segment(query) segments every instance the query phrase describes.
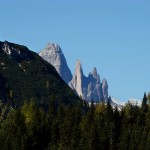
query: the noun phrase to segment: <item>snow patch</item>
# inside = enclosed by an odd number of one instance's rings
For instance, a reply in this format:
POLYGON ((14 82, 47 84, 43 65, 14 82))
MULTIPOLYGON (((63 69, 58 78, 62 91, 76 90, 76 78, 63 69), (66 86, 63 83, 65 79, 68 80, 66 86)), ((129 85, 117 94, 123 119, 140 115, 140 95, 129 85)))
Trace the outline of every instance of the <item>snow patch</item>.
POLYGON ((142 102, 143 101, 135 98, 131 98, 127 101, 133 105, 141 106, 142 102))

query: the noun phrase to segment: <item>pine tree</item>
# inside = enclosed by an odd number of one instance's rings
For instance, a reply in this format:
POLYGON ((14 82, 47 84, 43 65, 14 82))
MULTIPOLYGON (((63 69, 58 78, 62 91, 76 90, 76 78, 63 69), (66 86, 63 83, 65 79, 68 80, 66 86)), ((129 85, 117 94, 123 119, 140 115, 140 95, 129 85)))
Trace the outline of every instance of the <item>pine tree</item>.
POLYGON ((24 117, 21 113, 19 109, 17 110, 12 110, 7 117, 6 120, 4 120, 1 126, 0 135, 0 148, 3 149, 10 149, 15 150, 26 149, 28 148, 27 137, 27 132, 26 127, 24 121, 24 117))
POLYGON ((47 131, 46 120, 46 116, 44 110, 37 105, 34 101, 33 99, 29 104, 26 101, 22 108, 22 113, 25 117, 25 122, 27 130, 28 138, 29 136, 29 141, 28 143, 30 148, 35 149, 41 149, 41 147, 46 147, 48 142, 47 140, 48 138, 47 131))
POLYGON ((145 92, 144 95, 142 102, 141 109, 143 113, 146 113, 148 110, 148 102, 147 97, 145 92))

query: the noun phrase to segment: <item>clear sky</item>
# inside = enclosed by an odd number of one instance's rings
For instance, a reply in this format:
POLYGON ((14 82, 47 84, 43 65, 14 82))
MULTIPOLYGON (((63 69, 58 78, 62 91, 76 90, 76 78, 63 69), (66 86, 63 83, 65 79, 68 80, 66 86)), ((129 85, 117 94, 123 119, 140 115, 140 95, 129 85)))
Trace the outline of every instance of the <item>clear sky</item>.
POLYGON ((87 76, 94 66, 102 78, 106 78, 109 85, 109 94, 115 97, 121 101, 126 101, 132 97, 139 99, 143 97, 144 92, 150 92, 150 0, 12 0, 0 0, 0 41, 8 40, 9 41, 25 45, 30 49, 37 52, 44 48, 48 42, 58 43, 61 47, 73 74, 76 60, 80 59, 82 63, 84 74, 87 76))

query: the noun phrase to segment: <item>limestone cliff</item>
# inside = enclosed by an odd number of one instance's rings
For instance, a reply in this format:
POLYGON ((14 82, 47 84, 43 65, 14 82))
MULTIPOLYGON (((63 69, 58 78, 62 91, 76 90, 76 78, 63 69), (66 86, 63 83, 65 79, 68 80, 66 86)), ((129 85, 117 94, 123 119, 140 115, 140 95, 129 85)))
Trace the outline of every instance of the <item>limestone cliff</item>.
POLYGON ((59 45, 53 43, 49 43, 39 54, 40 56, 52 65, 53 65, 59 74, 66 83, 68 83, 70 80, 71 82, 72 76, 71 72, 68 66, 65 58, 63 53, 62 52, 61 47, 60 49, 59 45))

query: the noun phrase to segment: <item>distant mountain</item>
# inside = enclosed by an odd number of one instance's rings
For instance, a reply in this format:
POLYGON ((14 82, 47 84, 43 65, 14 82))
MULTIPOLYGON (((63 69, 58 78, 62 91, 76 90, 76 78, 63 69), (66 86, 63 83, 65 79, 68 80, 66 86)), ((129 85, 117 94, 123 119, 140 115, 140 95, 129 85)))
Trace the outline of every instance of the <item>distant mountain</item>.
POLYGON ((137 99, 133 98, 131 98, 126 102, 121 102, 117 99, 115 97, 111 96, 110 99, 111 97, 111 104, 114 109, 116 106, 120 109, 125 106, 125 105, 129 103, 130 104, 134 105, 135 107, 135 105, 140 106, 141 106, 142 100, 137 99))
POLYGON ((117 105, 117 107, 120 111, 121 109, 125 104, 120 102, 119 100, 112 96, 110 97, 111 101, 111 105, 114 109, 117 105))
POLYGON ((103 100, 106 101, 108 100, 108 85, 106 79, 103 79, 101 83, 100 77, 97 72, 96 68, 94 68, 87 78, 83 73, 82 67, 80 61, 77 61, 75 72, 73 78, 71 72, 67 64, 64 54, 63 54, 61 49, 58 45, 53 43, 49 43, 46 47, 46 48, 42 50, 39 54, 42 58, 54 66, 59 74, 66 83, 69 83, 69 86, 80 96, 84 99, 88 101, 94 100, 95 102, 99 102, 103 100))
POLYGON ((75 72, 73 78, 70 82, 69 84, 71 88, 75 90, 78 94, 80 96, 84 99, 90 102, 92 100, 94 100, 94 102, 99 102, 103 100, 107 102, 108 98, 108 85, 106 79, 103 79, 101 83, 100 77, 97 72, 96 68, 93 68, 92 72, 91 73, 90 72, 88 77, 85 77, 85 75, 83 73, 82 67, 80 61, 77 61, 76 66, 75 72))
POLYGON ((53 96, 59 103, 59 101, 63 101, 65 103, 73 103, 78 100, 79 100, 72 90, 69 87, 62 79, 57 72, 54 67, 42 59, 39 55, 34 52, 30 51, 27 47, 5 41, 6 42, 0 42, 0 98, 3 102, 7 102, 13 105, 21 105, 26 99, 26 101, 30 101, 32 99, 36 100, 39 103, 49 103, 50 100, 53 96))
POLYGON ((141 106, 142 102, 143 101, 138 99, 132 98, 131 97, 128 101, 128 103, 131 103, 133 105, 141 106))
POLYGON ((41 57, 55 67, 55 68, 59 74, 66 83, 69 83, 70 80, 71 82, 72 76, 71 72, 68 66, 65 58, 59 45, 53 43, 49 43, 39 54, 41 57))

